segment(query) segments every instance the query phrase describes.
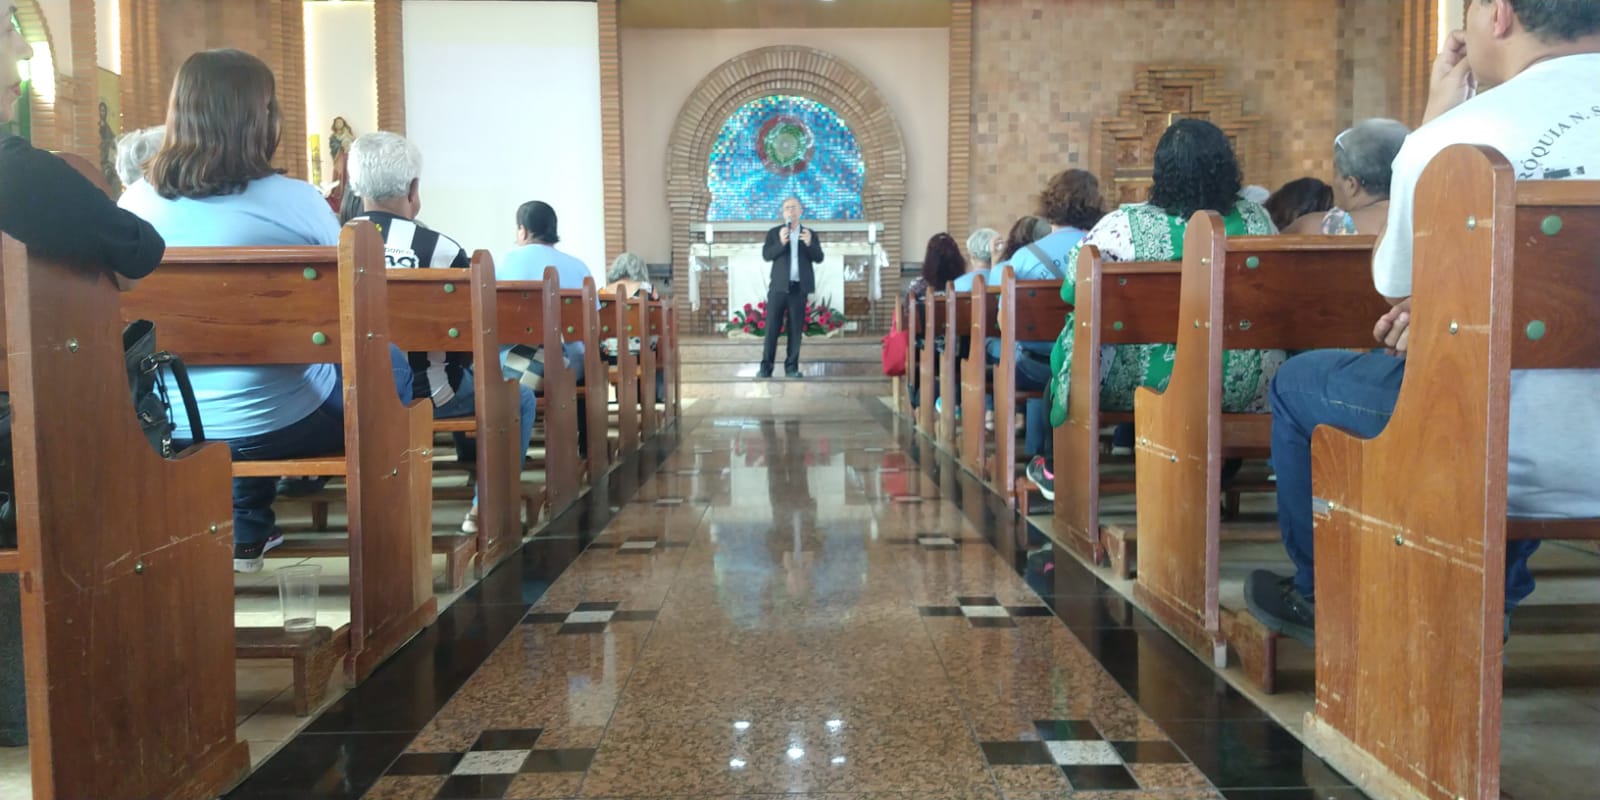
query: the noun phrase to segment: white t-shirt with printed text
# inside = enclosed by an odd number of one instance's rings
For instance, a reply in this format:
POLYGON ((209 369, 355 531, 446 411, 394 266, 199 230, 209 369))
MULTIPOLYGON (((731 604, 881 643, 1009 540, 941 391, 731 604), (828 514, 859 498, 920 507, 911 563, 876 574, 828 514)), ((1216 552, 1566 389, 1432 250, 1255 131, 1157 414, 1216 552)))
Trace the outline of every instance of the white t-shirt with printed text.
MULTIPOLYGON (((1394 162, 1388 229, 1374 256, 1374 282, 1378 292, 1393 299, 1412 295, 1413 198, 1419 176, 1431 160, 1446 147, 1460 143, 1487 145, 1498 149, 1514 166, 1518 180, 1600 180, 1600 53, 1561 57, 1535 64, 1512 79, 1452 109, 1410 135, 1394 162)), ((1543 370, 1512 372, 1509 442, 1509 513, 1516 517, 1600 517, 1600 370, 1543 370)))

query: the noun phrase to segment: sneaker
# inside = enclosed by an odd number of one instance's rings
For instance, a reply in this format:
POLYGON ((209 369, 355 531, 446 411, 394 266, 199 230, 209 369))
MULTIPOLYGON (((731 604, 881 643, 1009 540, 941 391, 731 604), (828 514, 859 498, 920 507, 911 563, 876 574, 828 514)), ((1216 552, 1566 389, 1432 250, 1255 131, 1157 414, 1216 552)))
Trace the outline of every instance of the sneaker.
POLYGON ((264 554, 284 543, 283 533, 274 530, 264 542, 252 545, 234 544, 234 572, 239 573, 258 573, 264 568, 264 554))
POLYGON ((1054 497, 1053 480, 1053 474, 1048 469, 1044 456, 1036 456, 1030 461, 1025 470, 1026 477, 1036 485, 1041 495, 1047 500, 1053 501, 1054 497))
POLYGON ((1045 547, 1029 554, 1026 561, 1028 572, 1045 576, 1053 574, 1055 563, 1053 549, 1049 544, 1045 547))
POLYGON ((470 534, 476 534, 478 531, 478 507, 475 503, 469 510, 462 521, 460 528, 463 533, 470 534))
POLYGON ((1270 629, 1314 647, 1314 599, 1302 596, 1295 587, 1292 577, 1286 577, 1264 570, 1256 570, 1249 575, 1244 588, 1245 599, 1252 614, 1270 629))
POLYGON ((995 420, 994 411, 992 410, 986 410, 984 420, 984 427, 986 431, 991 433, 995 431, 995 420))
POLYGON ((772 371, 769 369, 762 369, 756 374, 756 378, 761 379, 770 379, 772 376, 772 371))
POLYGON ((277 484, 277 493, 278 497, 291 498, 304 497, 321 492, 330 479, 325 477, 282 477, 277 484))
POLYGON ((797 369, 786 370, 786 377, 789 379, 803 379, 804 377, 803 373, 797 369))

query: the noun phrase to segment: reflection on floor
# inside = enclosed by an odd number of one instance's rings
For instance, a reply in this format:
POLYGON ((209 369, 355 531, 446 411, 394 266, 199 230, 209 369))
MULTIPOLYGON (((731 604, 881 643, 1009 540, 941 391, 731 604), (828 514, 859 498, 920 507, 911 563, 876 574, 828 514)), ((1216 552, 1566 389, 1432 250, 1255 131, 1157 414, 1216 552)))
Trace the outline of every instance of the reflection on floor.
POLYGON ((1010 516, 912 437, 873 400, 789 408, 781 400, 704 400, 673 434, 617 470, 603 486, 440 615, 440 621, 288 743, 229 797, 506 798, 652 797, 1007 798, 1351 798, 1363 796, 1154 627, 1131 616, 1103 624, 1118 596, 1073 562, 1060 560, 1051 581, 1021 570, 1025 539, 1010 516))

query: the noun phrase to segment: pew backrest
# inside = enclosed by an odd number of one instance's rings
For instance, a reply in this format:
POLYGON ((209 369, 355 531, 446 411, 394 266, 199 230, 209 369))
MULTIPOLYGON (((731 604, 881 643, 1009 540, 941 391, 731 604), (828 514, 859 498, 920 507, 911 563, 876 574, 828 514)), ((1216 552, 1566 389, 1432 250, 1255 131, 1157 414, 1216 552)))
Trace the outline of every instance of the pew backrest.
POLYGON ((577 499, 579 488, 575 372, 565 366, 563 358, 559 276, 555 267, 546 267, 542 281, 498 281, 496 289, 501 345, 526 345, 544 348, 544 375, 542 385, 541 422, 545 435, 545 488, 551 517, 560 512, 577 499))
MULTIPOLYGON (((1434 157, 1417 182, 1413 261, 1413 300, 1405 372, 1393 413, 1381 435, 1364 441, 1324 426, 1313 434, 1312 460, 1314 492, 1327 503, 1317 514, 1317 702, 1305 730, 1340 771, 1385 777, 1408 795, 1499 798, 1506 540, 1521 537, 1595 535, 1596 520, 1522 521, 1507 520, 1511 370, 1600 369, 1600 269, 1600 181, 1517 182, 1514 166, 1492 148, 1455 144, 1434 157), (1404 597, 1403 614, 1379 597, 1404 597)), ((1559 418, 1535 423, 1560 427, 1559 418)))
POLYGON ((1094 244, 1080 248, 1075 281, 1074 333, 1069 374, 1067 420, 1055 431, 1056 486, 1061 488, 1053 512, 1058 535, 1085 556, 1098 561, 1104 553, 1100 533, 1100 429, 1108 422, 1099 405, 1102 378, 1101 346, 1159 343, 1170 339, 1178 310, 1183 268, 1179 262, 1106 262, 1094 244))
POLYGON ((0 573, 16 573, 20 586, 20 622, 33 795, 42 798, 215 796, 248 771, 248 748, 236 738, 233 577, 227 564, 233 546, 228 451, 221 443, 188 448, 173 460, 160 458, 141 431, 131 404, 118 310, 119 296, 103 265, 30 256, 18 241, 0 236, 0 305, 7 309, 0 335, 9 369, 4 389, 10 392, 18 547, 0 551, 0 573), (182 725, 173 725, 172 710, 183 709, 182 725))
POLYGON ((588 435, 601 446, 587 448, 586 466, 591 485, 597 485, 609 467, 608 398, 609 382, 601 379, 606 373, 607 365, 600 351, 600 306, 593 277, 586 277, 581 287, 560 291, 560 325, 563 339, 569 342, 580 341, 584 342, 585 396, 584 410, 588 435))

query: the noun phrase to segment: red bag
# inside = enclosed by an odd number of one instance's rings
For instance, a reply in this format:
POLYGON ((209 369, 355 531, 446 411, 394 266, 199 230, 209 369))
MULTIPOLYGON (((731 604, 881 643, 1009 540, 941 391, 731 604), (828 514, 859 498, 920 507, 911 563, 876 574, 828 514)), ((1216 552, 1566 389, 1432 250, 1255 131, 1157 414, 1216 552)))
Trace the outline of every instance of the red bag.
POLYGON ((893 377, 903 376, 906 372, 906 362, 909 343, 909 332, 904 330, 892 330, 882 338, 882 361, 883 371, 886 376, 893 377))

